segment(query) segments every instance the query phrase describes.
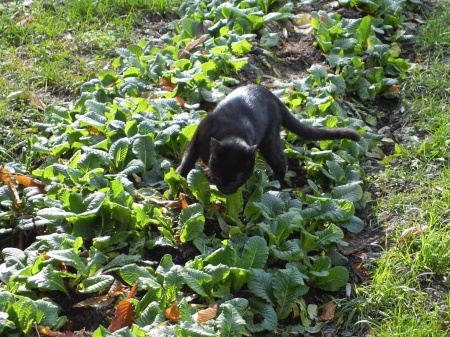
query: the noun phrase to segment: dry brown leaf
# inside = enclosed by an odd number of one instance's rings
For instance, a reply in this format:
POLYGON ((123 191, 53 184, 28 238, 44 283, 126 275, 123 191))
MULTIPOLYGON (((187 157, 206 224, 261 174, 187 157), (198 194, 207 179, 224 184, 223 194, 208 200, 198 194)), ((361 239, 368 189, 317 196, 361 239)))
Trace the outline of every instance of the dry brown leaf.
POLYGON ((36 20, 34 16, 31 15, 27 17, 21 19, 18 23, 19 26, 24 26, 31 23, 36 20))
POLYGON ((38 180, 23 175, 11 174, 10 173, 10 177, 19 182, 26 187, 36 187, 38 188, 40 193, 42 194, 46 194, 45 187, 46 185, 38 180))
POLYGON ((418 235, 424 231, 428 229, 428 226, 425 226, 421 227, 411 227, 404 230, 403 231, 401 235, 398 239, 399 242, 403 242, 408 239, 409 239, 418 235))
POLYGON ((418 61, 416 62, 420 62, 420 63, 424 61, 424 56, 422 55, 418 55, 416 60, 418 61))
POLYGON ((47 336, 54 337, 80 337, 85 336, 83 328, 81 331, 77 331, 73 332, 69 331, 61 332, 53 331, 41 325, 37 325, 37 328, 40 334, 47 336))
POLYGON ((0 180, 3 184, 8 185, 10 186, 11 184, 10 178, 10 174, 5 168, 1 167, 0 170, 0 180))
POLYGON ((127 297, 122 300, 117 306, 115 315, 108 329, 109 332, 113 332, 125 327, 130 327, 135 321, 134 316, 134 312, 132 304, 128 301, 136 296, 137 288, 137 282, 131 289, 127 297))
POLYGON ((170 307, 165 310, 165 317, 171 321, 175 323, 179 321, 180 317, 180 310, 179 312, 177 301, 175 301, 170 307))
POLYGON ((398 87, 394 85, 390 87, 389 90, 390 91, 395 93, 399 93, 400 91, 398 87))
POLYGON ((128 288, 124 284, 117 280, 115 280, 108 291, 107 295, 92 297, 80 302, 76 303, 73 307, 103 307, 107 306, 113 302, 114 298, 118 296, 123 293, 123 291, 128 288))
POLYGON ((183 109, 184 109, 185 105, 185 100, 182 98, 177 96, 176 98, 175 96, 175 99, 179 106, 183 109))
POLYGON ((37 94, 33 92, 30 92, 30 97, 29 97, 31 104, 36 105, 38 109, 38 110, 43 111, 45 110, 46 106, 37 94))
POLYGON ((335 303, 328 303, 324 308, 322 313, 318 318, 318 320, 322 322, 324 321, 328 321, 333 319, 335 315, 335 312, 337 307, 335 303))
POLYGON ((209 35, 210 34, 204 34, 197 39, 188 44, 180 55, 179 58, 182 59, 186 57, 190 51, 199 45, 199 44, 204 42, 209 35))
POLYGON ((217 314, 218 307, 217 302, 211 302, 208 308, 206 309, 200 310, 197 314, 197 321, 201 323, 201 324, 205 324, 207 321, 215 318, 217 314))
POLYGON ((186 194, 180 192, 179 197, 180 202, 181 200, 181 207, 183 210, 187 208, 188 208, 189 205, 186 198, 186 194))
POLYGON ((175 89, 177 85, 176 84, 171 82, 170 79, 164 78, 160 78, 159 81, 159 85, 161 89, 166 90, 171 92, 175 89))
POLYGON ((92 307, 96 308, 103 307, 107 306, 113 302, 114 298, 107 295, 102 295, 104 296, 98 296, 89 298, 83 301, 77 303, 73 305, 74 308, 85 307, 92 307))
POLYGON ((118 296, 124 292, 128 287, 118 280, 115 280, 113 284, 111 286, 108 292, 107 296, 111 297, 113 298, 118 296))
POLYGON ((89 134, 97 136, 101 136, 104 134, 101 131, 93 127, 89 127, 88 130, 89 134))

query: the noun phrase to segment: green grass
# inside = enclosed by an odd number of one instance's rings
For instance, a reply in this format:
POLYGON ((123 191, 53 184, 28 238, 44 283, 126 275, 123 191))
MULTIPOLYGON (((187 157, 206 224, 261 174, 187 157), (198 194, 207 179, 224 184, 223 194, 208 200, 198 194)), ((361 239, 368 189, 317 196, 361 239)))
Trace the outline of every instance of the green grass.
MULTIPOLYGON (((21 1, 0 3, 0 19, 2 32, 0 36, 0 123, 8 128, 0 130, 0 163, 13 160, 18 157, 23 143, 30 131, 29 120, 39 121, 42 113, 30 101, 29 92, 36 93, 45 104, 68 102, 78 96, 81 85, 92 77, 112 59, 116 56, 115 49, 137 43, 143 36, 136 35, 137 28, 145 28, 146 21, 153 11, 169 13, 181 0, 156 0, 152 1, 140 0, 106 0, 102 1, 80 0, 61 2, 54 0, 37 0, 29 8, 23 6, 21 1), (24 92, 19 98, 6 99, 13 92, 24 92)), ((145 34, 153 34, 150 30, 145 34)))
POLYGON ((396 153, 386 160, 386 170, 377 178, 377 183, 385 192, 385 197, 376 201, 375 214, 390 214, 383 224, 393 229, 386 244, 386 251, 381 259, 374 261, 373 277, 369 284, 359 288, 358 293, 361 303, 361 323, 368 323, 371 327, 370 336, 445 336, 450 334, 449 326, 445 322, 450 320, 450 296, 448 292, 450 271, 450 175, 448 145, 450 141, 450 130, 449 126, 450 114, 449 98, 450 78, 447 74, 450 63, 450 55, 448 48, 450 41, 450 11, 447 4, 442 2, 439 7, 427 15, 425 24, 418 30, 419 52, 426 58, 411 73, 405 86, 404 103, 408 111, 409 127, 402 142, 396 146, 396 153), (416 228, 422 231, 403 239, 402 232, 409 228, 416 228))

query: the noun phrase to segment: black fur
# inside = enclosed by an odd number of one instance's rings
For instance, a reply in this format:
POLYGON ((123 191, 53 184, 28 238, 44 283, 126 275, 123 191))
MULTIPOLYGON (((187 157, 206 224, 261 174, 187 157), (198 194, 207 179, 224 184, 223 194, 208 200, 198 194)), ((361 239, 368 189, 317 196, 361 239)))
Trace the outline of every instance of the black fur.
POLYGON ((346 128, 323 129, 307 126, 298 121, 275 95, 262 86, 254 85, 249 85, 237 89, 231 93, 209 114, 201 121, 193 138, 185 152, 181 163, 176 171, 185 178, 199 157, 209 168, 209 176, 212 181, 223 194, 232 194, 246 182, 253 172, 255 163, 256 150, 258 149, 273 171, 276 179, 283 181, 287 167, 287 163, 279 133, 281 125, 288 130, 305 139, 313 140, 336 139, 348 138, 357 141, 361 139, 360 135, 354 130, 346 128))

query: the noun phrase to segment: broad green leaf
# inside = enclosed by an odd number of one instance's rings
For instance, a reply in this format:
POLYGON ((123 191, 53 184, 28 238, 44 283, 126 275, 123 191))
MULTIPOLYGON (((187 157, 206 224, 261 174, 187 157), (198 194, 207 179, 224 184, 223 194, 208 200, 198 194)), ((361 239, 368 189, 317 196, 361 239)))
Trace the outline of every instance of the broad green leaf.
POLYGON ((188 173, 187 179, 188 185, 194 195, 197 199, 202 205, 207 206, 210 204, 211 200, 210 201, 211 195, 210 182, 202 170, 193 169, 188 173))
POLYGON ((33 301, 23 298, 12 305, 14 311, 17 316, 17 321, 19 324, 20 328, 24 334, 27 334, 35 318, 37 310, 36 305, 33 301))
POLYGON ((201 271, 189 268, 184 268, 186 269, 181 270, 181 274, 186 284, 199 295, 209 298, 210 297, 211 285, 212 277, 206 273, 201 271))
POLYGON ((134 264, 130 264, 120 269, 120 275, 124 281, 130 285, 132 285, 137 282, 138 282, 139 278, 152 278, 152 276, 149 271, 145 268, 134 264))
POLYGON ((61 276, 61 272, 55 271, 52 265, 46 265, 40 272, 28 278, 27 279, 27 286, 34 288, 39 288, 49 290, 56 290, 61 291, 69 297, 70 296, 66 288, 65 283, 61 276))
POLYGON ((259 297, 263 299, 268 303, 272 303, 272 274, 267 272, 262 269, 257 269, 253 268, 249 271, 247 285, 249 289, 254 295, 259 297))
POLYGON ((359 233, 363 230, 365 226, 363 221, 359 218, 355 216, 351 216, 353 217, 348 221, 343 223, 338 224, 342 227, 345 228, 350 232, 353 233, 359 233))
POLYGON ((246 325, 245 321, 239 313, 230 303, 225 303, 220 306, 221 312, 219 316, 216 321, 220 330, 220 336, 227 336, 231 337, 238 336, 242 336, 245 330, 246 325))
POLYGON ((98 276, 95 276, 89 277, 85 279, 81 282, 79 286, 80 286, 79 292, 82 293, 88 293, 99 292, 105 289, 109 286, 114 282, 114 277, 110 275, 102 275, 98 276))
POLYGON ((127 138, 121 138, 112 144, 109 152, 110 158, 113 162, 117 170, 120 171, 123 169, 126 163, 125 162, 127 156, 130 148, 130 140, 127 138))
POLYGON ((36 307, 36 323, 45 326, 53 327, 58 320, 59 307, 55 304, 49 301, 39 299, 35 301, 36 307))
POLYGON ((358 41, 363 48, 367 48, 367 42, 372 32, 371 23, 371 16, 365 16, 361 21, 360 25, 357 30, 357 37, 358 41))
POLYGON ((330 269, 327 276, 317 277, 314 279, 312 283, 314 286, 327 291, 337 291, 347 283, 349 279, 349 271, 345 267, 341 266, 337 266, 330 269))
POLYGON ((243 253, 242 254, 242 258, 240 262, 240 267, 245 269, 258 268, 264 268, 266 265, 269 253, 269 249, 265 240, 261 237, 257 236, 254 236, 249 238, 245 244, 243 253))
POLYGON ((203 208, 201 204, 197 203, 196 204, 192 204, 182 211, 180 215, 180 238, 181 242, 191 241, 198 237, 203 232, 205 223, 205 218, 203 212, 203 208))
POLYGON ((304 281, 305 275, 302 275, 296 268, 285 269, 279 270, 275 273, 273 277, 272 284, 273 293, 277 303, 277 308, 276 310, 278 319, 283 319, 287 317, 292 310, 292 305, 296 299, 307 291, 304 281))
POLYGON ((271 304, 265 303, 257 299, 252 297, 249 301, 250 308, 253 313, 257 314, 258 318, 256 323, 254 322, 248 322, 248 329, 252 332, 261 332, 266 330, 269 331, 273 331, 276 329, 278 321, 277 318, 277 314, 271 304), (262 316, 262 322, 259 318, 259 316, 262 316))
POLYGON ((57 260, 73 266, 81 276, 87 276, 88 272, 88 271, 84 263, 79 256, 74 250, 75 249, 67 249, 63 250, 54 250, 47 252, 47 255, 57 260))
POLYGON ((147 171, 154 166, 157 162, 157 158, 154 143, 152 137, 149 135, 140 135, 133 141, 132 150, 136 157, 136 158, 141 160, 144 164, 144 171, 147 171))
POLYGON ((332 197, 336 199, 345 199, 352 202, 356 202, 360 200, 363 196, 363 191, 361 187, 360 182, 355 182, 348 184, 334 187, 331 192, 332 197))

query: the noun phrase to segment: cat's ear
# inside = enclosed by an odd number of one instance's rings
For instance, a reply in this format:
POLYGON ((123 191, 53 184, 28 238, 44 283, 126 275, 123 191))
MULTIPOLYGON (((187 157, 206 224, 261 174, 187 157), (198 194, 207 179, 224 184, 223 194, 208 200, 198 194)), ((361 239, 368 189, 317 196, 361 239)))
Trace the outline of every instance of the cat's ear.
POLYGON ((254 146, 249 146, 247 149, 247 153, 251 154, 255 154, 257 150, 257 145, 252 145, 254 146))
POLYGON ((210 144, 210 149, 211 155, 216 156, 218 152, 221 147, 221 145, 220 141, 216 140, 215 138, 211 137, 210 144))

